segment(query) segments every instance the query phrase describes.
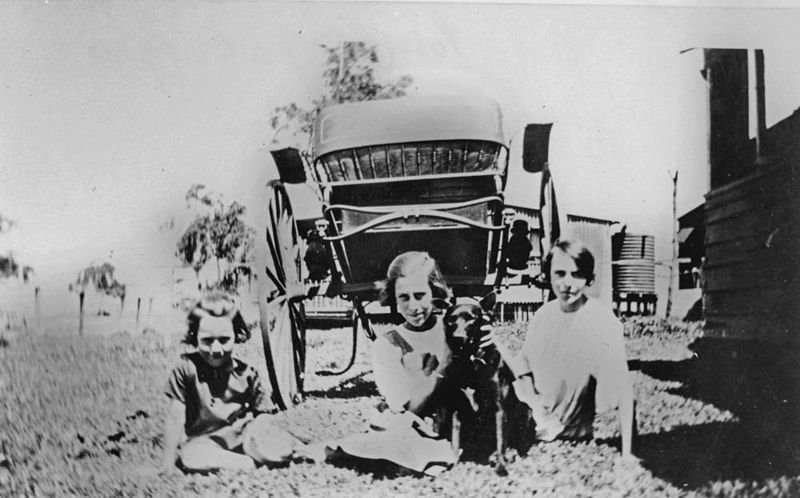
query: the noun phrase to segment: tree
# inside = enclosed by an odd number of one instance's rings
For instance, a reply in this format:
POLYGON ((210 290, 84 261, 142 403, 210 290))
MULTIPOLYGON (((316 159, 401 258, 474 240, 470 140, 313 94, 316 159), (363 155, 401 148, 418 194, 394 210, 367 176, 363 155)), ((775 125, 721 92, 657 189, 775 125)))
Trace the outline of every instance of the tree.
MULTIPOLYGON (((13 253, 10 251, 5 255, 0 255, 0 279, 15 278, 22 278, 24 283, 28 283, 30 277, 34 272, 33 267, 19 263, 14 257, 13 253)), ((0 234, 9 232, 16 224, 16 222, 0 214, 0 234)))
MULTIPOLYGON (((16 260, 12 251, 9 250, 6 255, 0 255, 0 282, 13 278, 20 279, 24 285, 28 284, 31 278, 35 273, 32 267, 21 263, 16 260)), ((16 224, 16 222, 0 214, 0 234, 9 232, 16 224)), ((37 329, 41 326, 39 299, 39 287, 35 287, 34 292, 34 307, 36 315, 37 329)), ((22 320, 25 328, 27 331, 27 320, 24 313, 22 320)))
MULTIPOLYGON (((124 302, 126 294, 126 286, 118 281, 114 278, 115 267, 107 262, 100 265, 91 265, 79 272, 74 283, 69 284, 69 291, 78 293, 79 299, 79 333, 83 333, 83 326, 85 293, 90 286, 97 292, 103 295, 120 299, 120 319, 124 310, 124 302)), ((98 315, 103 314, 100 308, 98 315)))
POLYGON ((199 273, 212 259, 216 262, 217 278, 215 285, 235 292, 239 285, 240 277, 251 274, 249 263, 253 245, 254 230, 244 223, 245 207, 235 201, 226 206, 219 194, 205 192, 205 185, 195 184, 190 187, 186 194, 187 204, 198 204, 203 212, 199 213, 184 232, 177 243, 176 255, 184 264, 193 267, 200 287, 199 273), (224 271, 221 264, 224 260, 226 264, 224 271))
POLYGON ((313 122, 316 114, 323 108, 333 104, 394 98, 405 95, 408 88, 412 83, 412 78, 408 75, 404 75, 393 81, 381 82, 376 79, 375 67, 379 60, 376 46, 352 41, 342 43, 335 47, 321 45, 327 54, 323 76, 323 91, 320 97, 312 100, 310 107, 303 107, 294 102, 275 108, 270 119, 270 125, 274 132, 272 143, 276 144, 280 142, 297 147, 308 164, 313 122), (285 131, 290 136, 279 141, 279 135, 285 131))
POLYGON ((19 265, 12 254, 10 253, 6 255, 0 255, 0 279, 4 279, 8 278, 17 277, 19 274, 19 265))

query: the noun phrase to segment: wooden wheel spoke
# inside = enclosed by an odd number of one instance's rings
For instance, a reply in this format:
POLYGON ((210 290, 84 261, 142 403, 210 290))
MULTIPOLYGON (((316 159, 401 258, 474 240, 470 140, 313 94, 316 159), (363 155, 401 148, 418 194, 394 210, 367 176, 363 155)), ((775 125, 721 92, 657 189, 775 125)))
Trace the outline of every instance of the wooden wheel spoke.
POLYGON ((264 279, 277 289, 259 297, 261 310, 261 328, 269 378, 277 403, 281 409, 287 409, 295 402, 296 396, 302 392, 305 363, 305 334, 304 311, 302 304, 294 299, 303 296, 302 259, 299 234, 292 212, 290 201, 281 183, 272 184, 266 212, 267 220, 265 241, 267 246, 264 279))
MULTIPOLYGON (((274 271, 272 272, 278 280, 279 279, 281 282, 285 282, 285 276, 281 270, 282 267, 280 263, 280 255, 277 247, 272 237, 271 238, 268 234, 267 239, 267 244, 272 260, 272 267, 274 271)), ((269 268, 270 266, 266 267, 269 268)))
MULTIPOLYGON (((271 296, 271 298, 267 300, 268 309, 276 309, 280 306, 284 305, 285 301, 288 299, 286 294, 279 294, 276 296, 271 296)), ((277 316, 277 313, 274 314, 277 316)))
POLYGON ((282 193, 282 188, 280 189, 276 189, 275 192, 276 195, 273 198, 276 211, 276 213, 282 213, 283 211, 282 200, 282 196, 278 192, 282 193))
POLYGON ((286 278, 283 271, 283 259, 280 250, 280 238, 279 225, 277 222, 277 215, 274 211, 272 202, 271 204, 269 212, 269 223, 267 237, 267 242, 273 262, 273 267, 277 276, 284 282, 286 278))
POLYGON ((296 305, 290 304, 289 309, 289 314, 292 319, 291 324, 292 333, 291 336, 293 348, 293 352, 295 357, 295 372, 298 377, 302 376, 304 368, 304 360, 302 352, 302 347, 300 343, 299 327, 296 321, 297 316, 295 306, 296 305))
POLYGON ((286 293, 286 289, 285 285, 269 268, 265 268, 266 273, 268 277, 277 288, 279 293, 284 294, 286 293))

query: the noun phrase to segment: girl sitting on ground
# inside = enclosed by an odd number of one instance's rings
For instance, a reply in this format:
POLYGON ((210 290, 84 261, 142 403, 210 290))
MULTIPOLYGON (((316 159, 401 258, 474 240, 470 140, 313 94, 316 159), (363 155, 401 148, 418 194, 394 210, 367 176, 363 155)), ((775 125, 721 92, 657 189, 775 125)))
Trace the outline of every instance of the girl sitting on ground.
POLYGON ((454 464, 457 459, 449 442, 438 434, 437 425, 431 422, 448 393, 451 353, 446 343, 442 320, 434 313, 436 300, 445 300, 450 294, 435 260, 426 252, 406 252, 395 258, 390 264, 382 293, 382 304, 387 305, 403 319, 403 324, 380 334, 373 344, 373 363, 376 385, 384 400, 370 422, 371 432, 348 437, 328 444, 329 448, 350 456, 371 460, 386 460, 414 471, 434 475, 454 464))
POLYGON ((164 449, 160 471, 167 472, 175 468, 179 456, 183 470, 204 472, 222 469, 249 469, 261 464, 284 464, 305 447, 298 439, 274 425, 271 415, 276 410, 255 369, 232 356, 234 344, 249 340, 250 332, 234 301, 224 293, 214 292, 201 299, 188 315, 188 329, 183 342, 195 347, 195 351, 182 355, 180 363, 172 370, 165 393, 169 399, 164 431, 164 449))
POLYGON ((401 414, 407 411, 421 418, 432 417, 436 414, 437 387, 441 386, 451 359, 451 352, 446 343, 443 323, 438 315, 434 313, 436 301, 443 302, 449 297, 449 291, 435 261, 425 252, 407 252, 395 258, 388 269, 386 282, 382 294, 382 304, 389 307, 403 319, 403 324, 377 336, 372 351, 376 386, 386 402, 380 408, 388 413, 401 414))
POLYGON ((526 338, 520 351, 513 359, 505 349, 499 348, 517 379, 513 384, 516 396, 530 407, 530 414, 535 427, 535 440, 550 441, 557 439, 578 441, 589 440, 593 437, 593 425, 596 412, 617 407, 622 441, 622 455, 626 460, 635 461, 631 453, 632 436, 634 431, 634 399, 624 346, 623 326, 609 308, 585 294, 594 279, 594 256, 581 242, 562 240, 556 243, 545 259, 543 269, 549 280, 556 299, 545 304, 538 310, 528 327, 526 338))

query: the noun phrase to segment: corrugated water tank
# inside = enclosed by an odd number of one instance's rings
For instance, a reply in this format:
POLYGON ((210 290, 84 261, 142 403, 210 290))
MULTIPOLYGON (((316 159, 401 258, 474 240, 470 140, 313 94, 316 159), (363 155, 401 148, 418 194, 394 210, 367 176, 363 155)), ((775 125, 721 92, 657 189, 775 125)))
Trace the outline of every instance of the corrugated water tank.
POLYGON ((621 233, 613 236, 612 243, 613 287, 615 292, 649 294, 655 294, 655 243, 653 235, 639 235, 627 233, 621 233))

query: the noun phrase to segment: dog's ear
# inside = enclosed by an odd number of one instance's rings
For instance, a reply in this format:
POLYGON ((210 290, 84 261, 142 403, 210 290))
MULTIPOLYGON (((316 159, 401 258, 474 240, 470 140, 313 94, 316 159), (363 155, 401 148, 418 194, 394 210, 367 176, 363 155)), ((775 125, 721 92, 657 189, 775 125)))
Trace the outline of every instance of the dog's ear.
POLYGON ((483 310, 488 313, 492 313, 495 307, 497 300, 497 295, 495 291, 492 291, 481 298, 479 302, 480 305, 483 310))
POLYGON ((435 309, 440 310, 445 310, 449 308, 450 307, 450 303, 447 299, 441 298, 435 298, 433 299, 432 300, 432 304, 435 309))

